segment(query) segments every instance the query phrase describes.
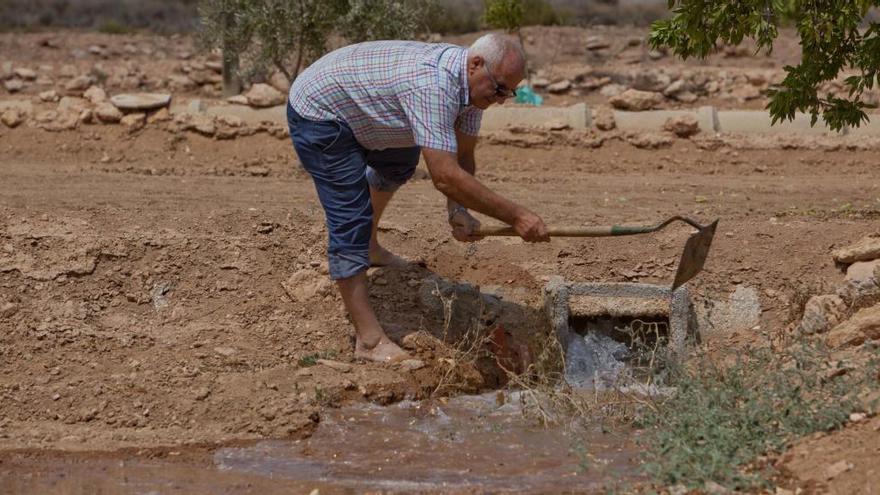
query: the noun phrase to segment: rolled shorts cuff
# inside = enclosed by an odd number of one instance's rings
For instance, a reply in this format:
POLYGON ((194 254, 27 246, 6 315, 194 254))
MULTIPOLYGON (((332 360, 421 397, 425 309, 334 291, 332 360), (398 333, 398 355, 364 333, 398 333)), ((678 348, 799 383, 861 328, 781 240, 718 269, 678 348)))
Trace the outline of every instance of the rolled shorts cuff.
POLYGON ((366 170, 366 177, 369 184, 373 189, 384 192, 393 192, 400 188, 407 180, 403 180, 402 182, 392 180, 383 176, 370 166, 368 166, 366 170))
POLYGON ((370 264, 368 251, 366 250, 362 253, 328 253, 328 268, 331 279, 336 280, 348 278, 352 277, 369 268, 370 264))

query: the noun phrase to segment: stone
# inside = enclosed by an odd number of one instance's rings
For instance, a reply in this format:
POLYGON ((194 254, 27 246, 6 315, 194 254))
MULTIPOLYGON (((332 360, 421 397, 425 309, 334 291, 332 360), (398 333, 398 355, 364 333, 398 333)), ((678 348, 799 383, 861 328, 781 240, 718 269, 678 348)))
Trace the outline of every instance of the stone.
POLYGON ((58 104, 57 109, 59 113, 71 111, 79 113, 88 108, 88 104, 85 99, 77 97, 66 96, 61 98, 60 102, 58 104))
POLYGON ((194 389, 193 398, 198 401, 201 401, 205 399, 210 395, 211 391, 207 387, 203 387, 195 390, 194 389))
POLYGON ((92 109, 85 109, 79 112, 78 121, 81 124, 91 124, 93 121, 94 113, 92 109))
POLYGON ((648 132, 646 133, 634 133, 628 134, 625 138, 627 142, 636 147, 642 149, 656 149, 670 146, 673 142, 673 138, 669 134, 654 133, 648 132))
POLYGON ((286 100, 286 95, 269 85, 267 84, 259 83, 253 85, 245 95, 248 101, 249 105, 260 108, 265 107, 269 107, 283 104, 286 100))
POLYGON ((609 98, 614 97, 624 92, 627 88, 622 85, 613 83, 602 86, 599 91, 599 95, 609 98))
POLYGON ((683 91, 683 92, 676 94, 674 97, 675 100, 685 103, 692 103, 699 99, 697 95, 689 91, 683 91))
POLYGON ((226 100, 228 103, 242 105, 249 105, 248 100, 246 96, 242 95, 235 95, 227 98, 226 100))
POLYGON ((586 39, 585 48, 590 51, 595 51, 610 48, 611 44, 607 39, 597 36, 591 36, 586 39))
POLYGON ((66 64, 60 68, 59 73, 60 77, 67 78, 71 79, 77 77, 78 73, 77 69, 74 65, 66 64))
POLYGON ((194 89, 198 86, 197 83, 185 75, 174 74, 169 76, 166 82, 166 86, 173 91, 189 91, 194 89))
POLYGON ((14 128, 23 123, 25 119, 25 115, 18 109, 14 108, 9 108, 0 115, 0 121, 5 125, 10 128, 14 128))
POLYGON ((171 120, 171 115, 167 107, 164 107, 147 115, 147 124, 152 124, 158 122, 163 122, 171 120))
POLYGON ((739 85, 728 93, 728 97, 743 102, 754 99, 760 98, 762 94, 761 90, 751 85, 739 85))
POLYGON ((691 114, 683 114, 668 118, 663 125, 663 130, 670 132, 681 138, 688 138, 700 132, 699 123, 696 117, 691 114))
POLYGON ((633 89, 650 92, 660 92, 667 88, 672 83, 672 79, 668 73, 655 70, 645 70, 637 73, 635 76, 631 85, 633 89))
POLYGON ((551 84, 546 88, 548 92, 556 94, 564 93, 570 90, 572 86, 571 82, 567 79, 551 84))
POLYGON ((599 106, 594 112, 592 116, 592 120, 598 130, 609 131, 616 128, 616 123, 613 111, 609 107, 603 106, 599 106))
POLYGON ((14 75, 24 80, 34 80, 37 78, 37 74, 34 70, 27 68, 16 68, 13 72, 14 75))
POLYGON ((189 128, 202 135, 209 137, 213 137, 216 132, 216 128, 213 117, 208 116, 198 115, 193 117, 191 122, 189 128))
POLYGON ((663 100, 662 94, 648 91, 642 91, 634 89, 629 89, 618 95, 614 96, 609 99, 609 103, 615 108, 623 110, 638 111, 650 110, 658 106, 663 100))
POLYGON ((545 78, 537 77, 531 80, 531 84, 533 88, 540 89, 548 87, 551 83, 551 81, 545 78))
POLYGON ((55 115, 55 119, 45 123, 41 127, 46 130, 52 132, 57 132, 76 129, 80 120, 80 115, 78 112, 68 111, 63 112, 51 112, 55 115))
POLYGON ((118 123, 123 118, 124 114, 119 109, 109 102, 103 102, 96 107, 95 114, 98 120, 104 123, 118 123))
POLYGON ((291 84, 287 77, 283 73, 279 72, 275 72, 268 80, 268 84, 279 91, 286 94, 290 89, 291 84))
POLYGON ((837 292, 842 298, 850 304, 856 303, 857 305, 862 299, 880 297, 880 259, 876 260, 855 262, 848 267, 843 285, 837 292))
POLYGON ((60 98, 57 92, 53 89, 54 90, 49 90, 41 92, 38 95, 41 101, 46 102, 57 102, 60 98))
POLYGON ((168 106, 171 101, 171 95, 158 93, 132 93, 128 94, 118 94, 110 98, 110 102, 122 111, 140 111, 138 112, 153 110, 168 106))
POLYGON ((837 462, 826 467, 825 474, 825 480, 827 481, 831 480, 844 473, 853 469, 854 465, 846 460, 841 460, 837 462))
POLYGON ((146 115, 143 113, 132 113, 124 116, 119 122, 124 126, 131 132, 137 131, 145 126, 146 120, 146 115))
POLYGON ((402 370, 407 371, 415 371, 423 368, 427 365, 422 360, 416 359, 407 359, 397 363, 397 367, 402 370))
POLYGON ((323 297, 331 293, 333 288, 332 282, 325 276, 321 275, 318 271, 310 269, 303 269, 294 273, 284 282, 282 282, 282 287, 293 302, 304 303, 309 301, 317 297, 323 297))
POLYGON ((317 359, 316 361, 317 363, 328 367, 342 373, 349 373, 352 369, 352 365, 347 363, 325 359, 317 359))
POLYGON ((672 83, 663 90, 663 94, 668 97, 674 97, 679 94, 688 90, 689 86, 687 82, 682 79, 678 79, 672 83))
POLYGON ((70 95, 80 95, 90 87, 92 86, 93 82, 92 78, 87 75, 83 75, 74 78, 69 81, 65 84, 65 92, 70 95))
POLYGON ((829 333, 827 338, 827 342, 830 347, 834 348, 859 345, 867 341, 876 341, 880 340, 880 303, 871 307, 860 310, 848 320, 834 327, 829 333))
POLYGON ((105 91, 101 88, 97 86, 92 86, 84 92, 83 97, 95 106, 103 102, 107 101, 107 95, 105 91))
POLYGON ((4 82, 4 86, 6 90, 10 93, 15 93, 23 89, 24 85, 20 79, 10 79, 5 81, 4 82))
POLYGON ((11 302, 8 302, 0 305, 0 318, 9 318, 13 316, 17 313, 19 309, 19 305, 11 302))
POLYGON ((804 308, 804 313, 800 322, 797 327, 798 332, 808 335, 823 333, 840 323, 846 312, 846 305, 842 298, 836 295, 818 295, 810 298, 807 302, 804 308))
POLYGON ((833 251, 832 256, 835 261, 842 264, 850 264, 859 261, 871 261, 876 259, 880 259, 880 236, 876 235, 870 235, 864 237, 854 244, 833 251))

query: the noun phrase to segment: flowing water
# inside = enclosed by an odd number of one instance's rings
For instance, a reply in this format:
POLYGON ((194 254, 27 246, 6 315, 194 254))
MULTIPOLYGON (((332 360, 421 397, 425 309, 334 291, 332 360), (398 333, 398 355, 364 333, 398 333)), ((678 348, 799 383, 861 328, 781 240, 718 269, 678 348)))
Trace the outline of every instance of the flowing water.
POLYGON ((632 431, 609 432, 600 426, 539 427, 523 417, 517 395, 497 393, 429 402, 406 401, 389 406, 358 404, 327 411, 313 436, 303 441, 264 441, 250 447, 217 449, 211 467, 180 466, 170 462, 123 461, 53 462, 44 460, 12 472, 3 472, 0 464, 0 481, 13 493, 308 493, 317 488, 320 493, 599 493, 640 479, 632 431))

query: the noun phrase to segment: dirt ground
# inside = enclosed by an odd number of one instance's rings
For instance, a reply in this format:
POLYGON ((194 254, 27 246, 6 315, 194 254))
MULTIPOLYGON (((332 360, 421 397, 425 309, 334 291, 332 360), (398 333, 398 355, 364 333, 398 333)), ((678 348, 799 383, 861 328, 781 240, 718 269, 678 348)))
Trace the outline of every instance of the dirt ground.
MULTIPOLYGON (((544 245, 526 245, 515 239, 488 239, 471 246, 454 242, 445 223, 445 201, 424 172, 399 192, 386 214, 381 236, 389 248, 424 263, 405 271, 371 270, 372 297, 381 321, 425 366, 389 367, 352 361, 352 333, 338 296, 323 272, 326 233, 312 183, 299 168, 289 140, 261 133, 224 141, 150 125, 134 134, 120 126, 89 125, 56 133, 24 125, 11 129, 0 126, 0 456, 0 463, 44 456, 47 452, 158 456, 189 446, 181 462, 204 462, 200 453, 213 447, 270 438, 303 438, 319 423, 322 410, 349 401, 389 402, 446 393, 489 390, 503 385, 503 374, 489 361, 457 372, 452 387, 446 373, 451 350, 425 334, 443 338, 443 325, 426 309, 422 290, 435 279, 466 282, 502 296, 502 311, 491 321, 519 343, 548 330, 542 311, 541 286, 553 274, 575 281, 630 281, 669 284, 688 230, 678 226, 653 235, 614 239, 556 239, 544 245)), ((765 139, 730 136, 673 140, 668 147, 644 150, 617 136, 594 148, 563 139, 529 146, 485 139, 477 149, 478 175, 489 187, 531 207, 550 224, 652 223, 677 213, 720 222, 707 267, 689 286, 697 299, 724 299, 740 285, 758 288, 762 307, 760 327, 712 337, 706 344, 722 351, 783 333, 793 318, 791 307, 807 293, 817 293, 843 280, 829 253, 880 229, 880 190, 876 147, 862 146, 773 145, 765 139)), ((880 433, 876 418, 803 442, 782 458, 791 477, 821 493, 827 480, 811 481, 811 470, 839 461, 834 450, 853 439, 854 466, 834 479, 837 493, 878 483, 880 433)), ((37 64, 61 62, 55 54, 3 34, 2 51, 37 64)), ((53 35, 88 45, 93 34, 60 33, 53 35)), ((520 362, 528 359, 527 347, 511 350, 520 362)), ((173 49, 175 39, 151 41, 173 49)))

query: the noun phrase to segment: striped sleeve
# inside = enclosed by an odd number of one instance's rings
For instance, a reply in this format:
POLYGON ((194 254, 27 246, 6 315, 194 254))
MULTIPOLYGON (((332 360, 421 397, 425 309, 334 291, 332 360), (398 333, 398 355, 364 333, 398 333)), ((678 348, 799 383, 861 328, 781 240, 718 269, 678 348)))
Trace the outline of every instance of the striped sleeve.
POLYGON ((459 114, 456 123, 456 128, 463 133, 472 136, 477 136, 479 133, 482 115, 482 110, 473 106, 468 106, 459 114))

